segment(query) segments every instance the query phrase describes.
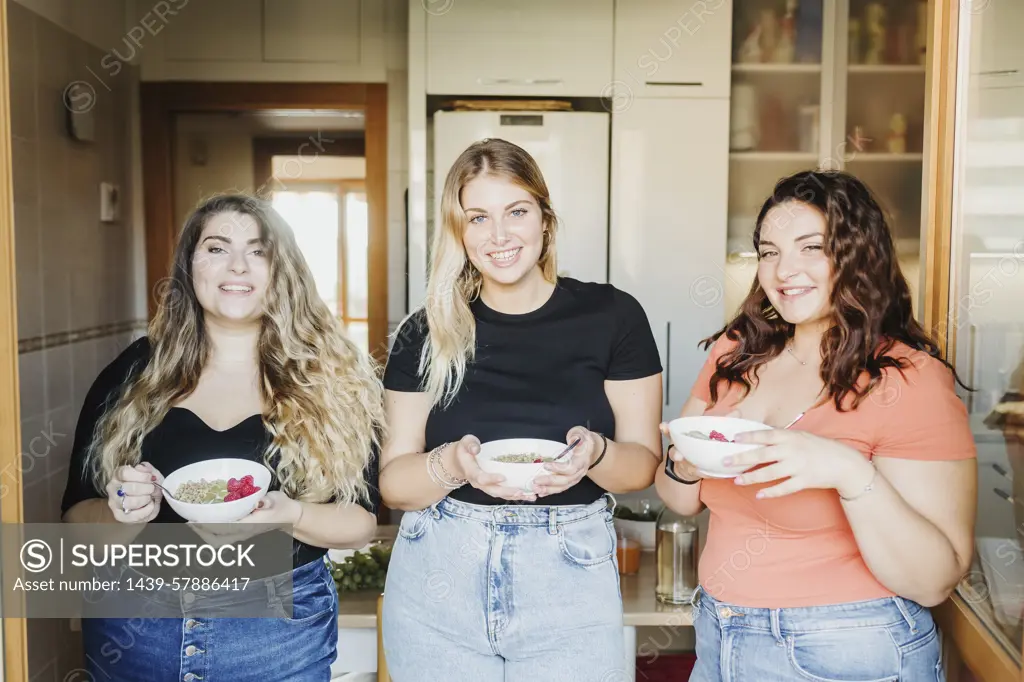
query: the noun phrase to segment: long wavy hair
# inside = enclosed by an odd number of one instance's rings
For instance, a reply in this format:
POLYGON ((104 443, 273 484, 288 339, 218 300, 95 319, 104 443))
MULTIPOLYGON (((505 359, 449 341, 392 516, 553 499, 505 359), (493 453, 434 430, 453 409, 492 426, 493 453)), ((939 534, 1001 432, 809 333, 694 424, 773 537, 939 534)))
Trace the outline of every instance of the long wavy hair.
POLYGON ((343 503, 368 498, 364 472, 384 436, 383 392, 374 361, 349 340, 335 315, 318 295, 312 274, 288 224, 265 200, 243 195, 224 195, 211 198, 191 213, 180 234, 174 254, 171 277, 165 280, 159 308, 149 327, 150 358, 97 425, 88 458, 94 482, 101 491, 119 466, 139 463, 143 438, 157 426, 173 406, 195 390, 211 352, 211 342, 204 323, 204 313, 193 287, 193 256, 203 229, 212 216, 226 212, 251 216, 259 226, 270 266, 258 345, 259 381, 264 406, 263 422, 273 437, 262 457, 289 497, 319 503, 334 498, 343 503))
MULTIPOLYGON (((759 253, 762 226, 770 209, 795 201, 818 209, 826 220, 824 252, 831 261, 830 327, 822 336, 820 349, 822 356, 821 377, 828 391, 823 401, 831 399, 839 411, 856 408, 882 381, 884 368, 895 368, 902 373, 911 364, 909 359, 888 354, 898 342, 925 352, 943 362, 962 385, 952 366, 942 358, 937 344, 914 318, 911 291, 899 265, 894 239, 882 207, 865 184, 852 175, 837 171, 806 171, 781 179, 759 211, 753 238, 754 249, 759 253)), ((723 334, 738 344, 719 358, 709 386, 713 404, 718 401, 718 381, 741 385, 747 395, 760 367, 783 352, 795 326, 785 321, 773 307, 756 277, 736 316, 725 327, 701 342, 706 349, 723 334)))
POLYGON ((432 405, 450 405, 464 380, 467 364, 474 359, 476 324, 469 304, 479 296, 482 284, 482 275, 468 257, 462 238, 469 222, 461 203, 461 191, 471 180, 484 175, 502 177, 527 191, 537 202, 542 213, 543 247, 538 263, 545 280, 555 284, 557 278, 555 245, 558 220, 552 207, 548 188, 536 161, 522 148, 505 140, 492 138, 475 142, 461 154, 448 172, 440 202, 440 225, 434 232, 426 298, 423 305, 428 327, 428 340, 424 345, 419 367, 425 392, 432 397, 432 405))

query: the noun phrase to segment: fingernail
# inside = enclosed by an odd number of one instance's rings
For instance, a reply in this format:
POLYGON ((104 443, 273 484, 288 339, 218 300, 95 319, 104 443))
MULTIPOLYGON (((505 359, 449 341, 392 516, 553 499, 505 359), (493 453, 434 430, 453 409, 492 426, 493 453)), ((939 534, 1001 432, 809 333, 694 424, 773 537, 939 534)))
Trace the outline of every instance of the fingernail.
POLYGON ((152 481, 156 481, 157 479, 158 478, 154 475, 152 475, 151 478, 152 481))
POLYGON ((763 492, 764 491, 760 491, 756 493, 755 497, 758 499, 763 499, 765 496, 763 492))
POLYGON ((737 476, 733 478, 735 484, 741 484, 743 483, 742 478, 741 476, 737 476))

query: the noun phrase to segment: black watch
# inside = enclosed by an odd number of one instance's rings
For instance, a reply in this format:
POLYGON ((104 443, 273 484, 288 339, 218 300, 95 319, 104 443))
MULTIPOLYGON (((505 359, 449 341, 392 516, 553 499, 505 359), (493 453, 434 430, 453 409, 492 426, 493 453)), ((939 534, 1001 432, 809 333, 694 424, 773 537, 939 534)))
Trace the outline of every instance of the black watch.
POLYGON ((694 480, 690 480, 684 479, 677 475, 674 469, 674 461, 669 455, 669 451, 675 446, 670 444, 666 451, 665 462, 665 472, 667 476, 673 480, 686 485, 693 485, 701 481, 700 479, 694 480))

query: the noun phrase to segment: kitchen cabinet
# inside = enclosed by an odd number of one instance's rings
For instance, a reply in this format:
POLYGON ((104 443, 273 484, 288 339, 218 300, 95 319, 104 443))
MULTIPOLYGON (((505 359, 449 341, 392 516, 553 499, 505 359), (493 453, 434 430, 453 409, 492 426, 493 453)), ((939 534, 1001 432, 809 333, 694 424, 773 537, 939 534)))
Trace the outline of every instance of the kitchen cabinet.
POLYGON ((600 96, 609 94, 612 75, 614 13, 612 0, 520 0, 499 5, 490 0, 447 0, 443 3, 426 3, 426 93, 431 94, 460 95, 600 96))
POLYGON ((977 3, 977 11, 964 14, 964 19, 970 22, 971 73, 979 87, 1014 87, 1024 85, 1024 45, 1019 36, 1020 30, 1024 23, 1024 2, 1020 0, 985 0, 977 3))
POLYGON ((707 354, 697 342, 721 327, 724 317, 723 298, 726 274, 722 267, 726 249, 728 166, 727 144, 729 103, 727 99, 639 98, 613 116, 609 277, 612 284, 636 297, 646 311, 657 343, 664 371, 664 418, 677 418, 707 354))
POLYGON ((729 96, 730 78, 730 52, 733 5, 732 0, 709 0, 697 3, 686 0, 619 0, 615 5, 614 72, 616 87, 628 97, 700 97, 723 98, 729 96))
POLYGON ((752 0, 737 5, 733 20, 729 193, 729 254, 726 267, 729 272, 726 314, 735 313, 757 272, 752 240, 757 214, 779 178, 801 171, 822 168, 846 170, 865 181, 887 213, 903 266, 918 305, 922 221, 923 153, 926 84, 925 49, 928 3, 921 0, 752 0))
MULTIPOLYGON (((385 52, 385 4, 374 0, 217 0, 213 2, 190 2, 145 38, 144 49, 140 50, 142 81, 170 80, 312 82, 382 82, 387 80, 385 52)), ((153 7, 138 0, 132 0, 131 9, 141 26, 153 23, 153 7)))

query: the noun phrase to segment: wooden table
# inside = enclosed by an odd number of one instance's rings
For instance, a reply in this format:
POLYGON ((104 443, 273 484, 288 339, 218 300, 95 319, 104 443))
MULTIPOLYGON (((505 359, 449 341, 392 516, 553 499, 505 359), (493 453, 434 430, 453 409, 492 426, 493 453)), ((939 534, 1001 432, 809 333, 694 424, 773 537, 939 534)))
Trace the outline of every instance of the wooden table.
MULTIPOLYGON (((636 627, 692 627, 691 607, 687 605, 674 606, 658 602, 655 596, 656 575, 655 554, 651 551, 644 551, 642 555, 639 569, 636 574, 620 577, 623 606, 624 632, 628 670, 635 670, 636 627)), ((376 670, 374 657, 372 665, 368 655, 376 655, 376 629, 377 625, 376 608, 379 591, 342 594, 340 602, 339 629, 339 666, 344 656, 344 669, 348 671, 371 672, 376 670), (354 655, 363 660, 353 660, 354 655)), ((392 527, 382 527, 386 533, 392 527)))

